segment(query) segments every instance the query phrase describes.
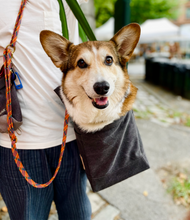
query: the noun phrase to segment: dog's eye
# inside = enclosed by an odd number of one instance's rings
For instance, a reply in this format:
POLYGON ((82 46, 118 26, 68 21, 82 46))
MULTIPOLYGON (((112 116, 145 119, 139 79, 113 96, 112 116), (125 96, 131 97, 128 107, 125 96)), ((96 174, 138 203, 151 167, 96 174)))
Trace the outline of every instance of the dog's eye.
POLYGON ((83 59, 80 59, 77 63, 78 67, 81 68, 86 68, 87 66, 87 65, 83 59))
POLYGON ((108 65, 112 65, 113 62, 113 58, 111 56, 107 56, 105 60, 105 64, 108 65))

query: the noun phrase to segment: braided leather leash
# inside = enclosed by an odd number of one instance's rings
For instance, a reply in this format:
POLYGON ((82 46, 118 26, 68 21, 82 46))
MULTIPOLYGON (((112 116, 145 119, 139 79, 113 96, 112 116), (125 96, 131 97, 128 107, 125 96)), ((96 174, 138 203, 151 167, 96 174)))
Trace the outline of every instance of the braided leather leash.
POLYGON ((69 115, 65 109, 64 129, 63 132, 63 137, 60 155, 58 165, 55 172, 53 176, 47 183, 41 184, 34 182, 28 174, 23 165, 21 161, 17 150, 16 147, 17 138, 15 134, 13 125, 12 116, 11 94, 11 62, 15 48, 17 38, 24 10, 27 0, 22 0, 21 4, 17 18, 15 25, 14 30, 10 44, 6 47, 3 54, 4 68, 5 79, 6 91, 6 105, 7 115, 8 131, 11 141, 11 148, 14 159, 15 162, 20 172, 29 184, 36 188, 44 188, 50 185, 55 178, 60 168, 62 160, 66 142, 67 131, 68 127, 69 115))

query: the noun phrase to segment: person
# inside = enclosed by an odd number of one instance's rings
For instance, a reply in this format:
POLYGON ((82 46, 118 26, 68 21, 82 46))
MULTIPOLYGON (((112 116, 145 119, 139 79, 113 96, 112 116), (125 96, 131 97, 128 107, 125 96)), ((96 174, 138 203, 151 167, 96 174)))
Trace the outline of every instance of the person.
MULTIPOLYGON (((23 123, 20 129, 20 133, 17 137, 17 148, 22 162, 26 170, 34 181, 38 183, 46 183, 53 175, 57 166, 60 152, 63 134, 64 115, 65 111, 64 105, 53 90, 61 84, 62 72, 56 68, 41 46, 39 38, 40 32, 45 29, 50 30, 62 35, 61 24, 59 13, 59 4, 57 0, 28 0, 25 7, 16 45, 16 49, 12 61, 19 71, 21 81, 24 87, 17 91, 18 98, 21 108, 23 119, 23 123)), ((11 220, 47 220, 52 202, 54 200, 60 220, 87 220, 91 219, 91 206, 86 191, 86 186, 87 178, 80 159, 73 127, 69 123, 66 146, 61 167, 54 181, 48 187, 40 189, 32 186, 28 184, 19 171, 14 161, 11 150, 11 143, 8 133, 0 133, 0 192, 6 204, 11 220)), ((21 1, 22 0, 0 0, 0 68, 3 64, 3 52, 5 48, 10 42, 21 1)), ((72 12, 68 6, 65 0, 63 0, 68 24, 69 34, 69 40, 75 44, 79 44, 78 24, 72 12)), ((81 0, 80 3, 85 0, 81 0)))

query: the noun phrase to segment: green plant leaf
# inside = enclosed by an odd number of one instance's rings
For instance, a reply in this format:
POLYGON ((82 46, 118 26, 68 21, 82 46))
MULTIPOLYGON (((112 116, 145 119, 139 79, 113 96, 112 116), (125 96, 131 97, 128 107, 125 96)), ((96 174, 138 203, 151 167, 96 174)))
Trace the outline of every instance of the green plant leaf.
POLYGON ((82 28, 86 34, 89 40, 92 41, 96 41, 96 38, 90 26, 87 21, 85 16, 82 11, 77 1, 75 0, 66 0, 66 1, 76 18, 80 24, 82 28))
POLYGON ((67 23, 65 11, 62 0, 58 0, 58 1, 60 8, 60 18, 62 25, 62 34, 65 38, 69 40, 69 35, 67 23))
POLYGON ((84 42, 88 41, 87 37, 80 24, 81 23, 78 23, 79 29, 79 35, 82 41, 84 42))

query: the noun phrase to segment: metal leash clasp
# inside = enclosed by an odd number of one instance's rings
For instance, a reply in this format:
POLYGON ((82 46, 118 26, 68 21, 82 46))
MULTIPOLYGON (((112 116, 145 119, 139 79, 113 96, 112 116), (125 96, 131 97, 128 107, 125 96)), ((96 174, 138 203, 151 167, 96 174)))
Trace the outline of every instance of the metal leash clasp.
POLYGON ((12 68, 11 67, 12 76, 11 76, 13 84, 14 83, 16 90, 22 89, 23 87, 21 80, 17 71, 16 71, 12 68))
POLYGON ((12 59, 14 53, 16 49, 14 45, 10 44, 8 44, 5 49, 7 52, 9 48, 9 50, 10 50, 12 55, 11 56, 12 59))

